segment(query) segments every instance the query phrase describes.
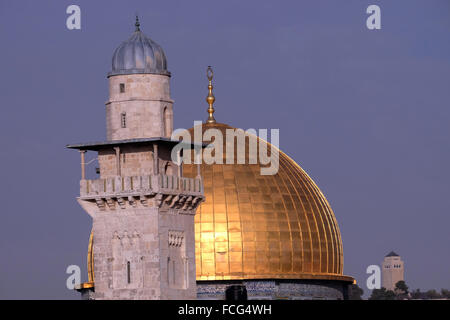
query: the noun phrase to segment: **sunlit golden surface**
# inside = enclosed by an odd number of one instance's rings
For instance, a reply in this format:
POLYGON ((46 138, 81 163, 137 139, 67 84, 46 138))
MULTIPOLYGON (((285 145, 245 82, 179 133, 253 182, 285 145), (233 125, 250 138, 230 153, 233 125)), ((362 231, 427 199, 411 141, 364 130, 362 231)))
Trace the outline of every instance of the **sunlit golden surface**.
MULTIPOLYGON (((198 209, 195 217, 196 271, 197 280, 274 279, 336 279, 353 281, 351 277, 343 276, 343 253, 340 232, 333 212, 325 197, 309 176, 288 156, 280 152, 280 165, 277 175, 260 175, 260 164, 202 164, 201 169, 206 200, 198 209)), ((225 138, 225 131, 229 126, 217 123, 203 124, 203 131, 210 128, 221 130, 225 138)), ((197 173, 196 165, 184 165, 183 174, 188 177, 195 177, 197 173)), ((224 138, 224 160, 226 142, 224 138)), ((248 153, 246 157, 248 163, 248 153)))
POLYGON ((94 281, 94 275, 93 256, 93 234, 92 230, 91 230, 88 247, 87 261, 88 281, 93 283, 94 281))

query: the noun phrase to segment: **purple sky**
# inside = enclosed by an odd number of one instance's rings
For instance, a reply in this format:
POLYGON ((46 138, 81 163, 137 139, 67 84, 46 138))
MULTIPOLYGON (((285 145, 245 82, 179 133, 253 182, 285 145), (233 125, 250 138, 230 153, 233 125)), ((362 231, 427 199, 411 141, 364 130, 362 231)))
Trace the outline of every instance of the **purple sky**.
MULTIPOLYGON (((365 291, 366 269, 369 264, 380 264, 385 254, 392 250, 401 255, 406 264, 406 283, 413 288, 450 288, 450 211, 450 105, 450 0, 411 0, 383 1, 373 0, 246 1, 5 1, 0 1, 0 94, 2 110, 0 133, 1 162, 0 279, 0 298, 79 299, 79 294, 66 289, 66 266, 80 264, 86 281, 86 254, 91 220, 74 199, 79 194, 80 161, 78 152, 65 149, 65 144, 105 139, 105 116, 104 103, 107 99, 107 78, 113 50, 133 32, 134 13, 139 12, 143 32, 162 46, 168 59, 174 105, 175 127, 190 128, 195 120, 207 119, 205 66, 213 65, 215 74, 216 120, 241 128, 279 128, 281 149, 298 162, 316 182, 329 200, 338 220, 344 243, 344 273, 356 278, 365 291), (379 4, 382 11, 382 30, 372 32, 365 27, 366 9, 369 4, 379 4), (66 27, 66 7, 77 3, 82 9, 82 31, 69 31, 66 27)), ((94 158, 94 153, 88 153, 87 160, 94 158)), ((94 164, 88 169, 93 177, 94 164)))

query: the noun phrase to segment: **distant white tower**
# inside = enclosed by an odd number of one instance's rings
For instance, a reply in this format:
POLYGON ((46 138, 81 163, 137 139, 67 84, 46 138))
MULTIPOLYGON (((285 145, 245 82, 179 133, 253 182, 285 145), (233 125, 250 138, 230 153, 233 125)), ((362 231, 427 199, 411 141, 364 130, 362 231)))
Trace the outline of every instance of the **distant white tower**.
POLYGON ((404 280, 404 263, 399 255, 392 251, 387 255, 386 255, 382 264, 382 286, 388 290, 394 291, 396 282, 404 280))

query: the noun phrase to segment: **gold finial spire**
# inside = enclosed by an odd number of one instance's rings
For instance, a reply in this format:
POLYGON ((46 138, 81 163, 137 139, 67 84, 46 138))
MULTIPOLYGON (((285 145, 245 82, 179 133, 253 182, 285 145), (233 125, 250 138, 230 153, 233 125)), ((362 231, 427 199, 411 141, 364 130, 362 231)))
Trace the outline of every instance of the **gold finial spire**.
POLYGON ((209 81, 209 85, 208 86, 209 92, 207 98, 206 96, 206 100, 209 105, 208 111, 209 115, 207 121, 205 122, 210 123, 216 123, 216 121, 213 115, 214 111, 213 104, 215 102, 215 98, 212 91, 213 87, 212 83, 213 75, 213 71, 211 67, 212 66, 208 66, 207 71, 207 77, 209 81))

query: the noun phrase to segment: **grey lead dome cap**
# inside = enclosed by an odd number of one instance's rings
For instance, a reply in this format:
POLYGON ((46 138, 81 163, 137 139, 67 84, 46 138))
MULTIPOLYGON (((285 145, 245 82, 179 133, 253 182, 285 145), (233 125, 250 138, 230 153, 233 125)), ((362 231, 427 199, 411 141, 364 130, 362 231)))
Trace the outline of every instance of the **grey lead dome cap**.
POLYGON ((117 49, 114 52, 112 60, 112 70, 107 76, 133 74, 158 74, 171 76, 167 69, 167 62, 166 57, 161 47, 155 42, 143 34, 140 30, 139 20, 136 18, 136 30, 129 39, 121 43, 117 49))

